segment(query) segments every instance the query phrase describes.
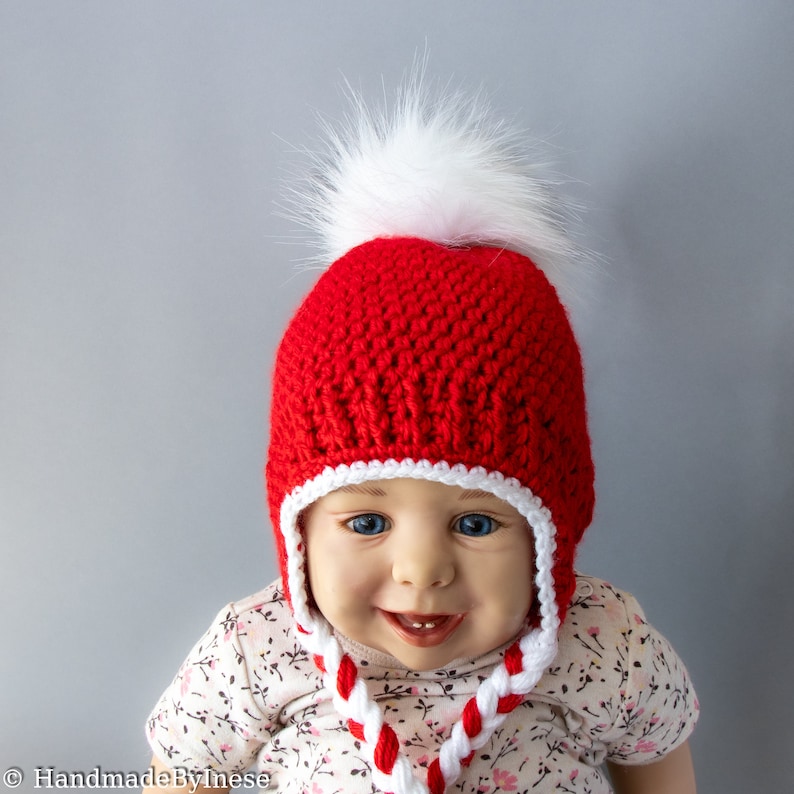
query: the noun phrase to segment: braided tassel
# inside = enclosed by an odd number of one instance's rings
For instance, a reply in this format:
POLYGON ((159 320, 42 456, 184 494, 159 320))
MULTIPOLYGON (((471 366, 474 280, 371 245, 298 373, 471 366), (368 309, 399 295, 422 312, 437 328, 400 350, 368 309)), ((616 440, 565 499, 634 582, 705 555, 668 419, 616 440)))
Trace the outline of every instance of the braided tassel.
POLYGON ((334 695, 334 706, 346 718, 348 729, 369 751, 372 761, 372 779, 382 790, 402 794, 429 794, 423 783, 415 778, 410 763, 404 754, 400 752, 400 742, 392 727, 383 720, 380 710, 369 696, 364 683, 359 677, 356 665, 347 654, 343 654, 335 638, 329 635, 324 640, 329 653, 325 655, 314 654, 315 664, 322 674, 326 686, 334 695))

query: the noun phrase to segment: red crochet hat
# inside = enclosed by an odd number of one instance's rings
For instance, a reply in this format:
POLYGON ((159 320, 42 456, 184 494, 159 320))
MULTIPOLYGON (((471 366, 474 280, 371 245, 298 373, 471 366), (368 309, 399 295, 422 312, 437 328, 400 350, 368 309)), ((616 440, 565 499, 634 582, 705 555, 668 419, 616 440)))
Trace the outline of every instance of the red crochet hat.
POLYGON ((556 654, 556 633, 575 587, 574 554, 593 510, 593 478, 580 356, 568 317, 550 280, 573 255, 547 191, 526 162, 514 136, 479 107, 456 98, 432 105, 415 94, 404 97, 392 118, 373 118, 362 109, 348 133, 332 138, 332 157, 305 201, 326 240, 329 266, 293 317, 279 347, 274 372, 267 487, 284 585, 305 645, 314 656, 351 729, 372 747, 374 780, 387 791, 442 792, 457 776, 469 753, 486 742, 495 728, 534 686, 556 654), (343 654, 324 618, 312 607, 297 516, 307 506, 340 486, 394 477, 412 477, 490 491, 524 514, 534 535, 538 619, 506 654, 504 663, 481 687, 481 696, 473 699, 429 770, 427 784, 415 779, 392 731, 364 690, 353 661, 343 654))

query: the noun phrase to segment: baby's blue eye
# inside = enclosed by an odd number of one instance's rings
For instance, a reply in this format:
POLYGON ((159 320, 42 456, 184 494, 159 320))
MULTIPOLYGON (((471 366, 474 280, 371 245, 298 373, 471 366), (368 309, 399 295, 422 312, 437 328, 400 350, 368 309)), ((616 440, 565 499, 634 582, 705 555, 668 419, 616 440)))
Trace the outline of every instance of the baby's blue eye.
POLYGON ((364 535, 377 535, 383 533, 387 528, 387 522, 385 518, 378 514, 363 514, 353 518, 346 522, 346 526, 356 533, 364 535))
POLYGON ((472 537, 482 537, 490 534, 497 529, 497 524, 495 520, 488 516, 480 514, 467 514, 458 519, 457 525, 457 529, 461 534, 472 537))

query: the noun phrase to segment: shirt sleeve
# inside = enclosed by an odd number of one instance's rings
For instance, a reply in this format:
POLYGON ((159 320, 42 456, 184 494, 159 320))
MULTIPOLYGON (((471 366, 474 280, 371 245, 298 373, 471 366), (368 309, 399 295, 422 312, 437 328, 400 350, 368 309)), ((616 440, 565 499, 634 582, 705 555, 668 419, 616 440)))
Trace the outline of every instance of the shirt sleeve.
POLYGON ((210 769, 239 773, 250 767, 259 748, 270 737, 277 715, 263 713, 253 694, 250 675, 242 640, 250 624, 245 615, 241 616, 233 603, 220 611, 209 629, 194 647, 150 715, 147 724, 147 736, 154 754, 169 767, 198 771, 210 769))
POLYGON ((624 594, 627 624, 624 629, 625 652, 617 663, 622 667, 622 686, 613 705, 615 719, 609 736, 604 736, 607 746, 607 759, 617 764, 634 765, 650 763, 668 754, 686 741, 693 730, 699 714, 699 704, 688 673, 682 661, 667 640, 648 623, 639 605, 631 595, 624 594))

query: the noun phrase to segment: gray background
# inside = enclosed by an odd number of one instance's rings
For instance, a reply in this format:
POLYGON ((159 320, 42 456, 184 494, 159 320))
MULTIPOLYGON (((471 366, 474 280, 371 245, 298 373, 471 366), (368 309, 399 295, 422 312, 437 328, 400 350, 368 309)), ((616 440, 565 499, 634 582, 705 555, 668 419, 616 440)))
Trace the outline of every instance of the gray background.
POLYGON ((572 177, 562 192, 587 206, 581 242, 602 254, 604 272, 574 314, 586 360, 600 502, 580 566, 632 590, 688 662, 704 711, 692 743, 702 792, 790 792, 792 621, 792 460, 794 449, 793 275, 794 6, 789 2, 469 2, 110 2, 1 2, 0 7, 0 526, 2 537, 0 764, 31 770, 37 765, 66 770, 144 770, 149 758, 141 723, 189 648, 222 603, 261 587, 275 576, 261 482, 269 367, 283 324, 314 276, 292 270, 307 249, 283 244, 295 230, 272 211, 291 148, 314 138, 314 111, 340 116, 342 74, 370 97, 396 85, 417 51, 429 50, 432 75, 489 90, 497 106, 549 141, 558 170, 572 177))

